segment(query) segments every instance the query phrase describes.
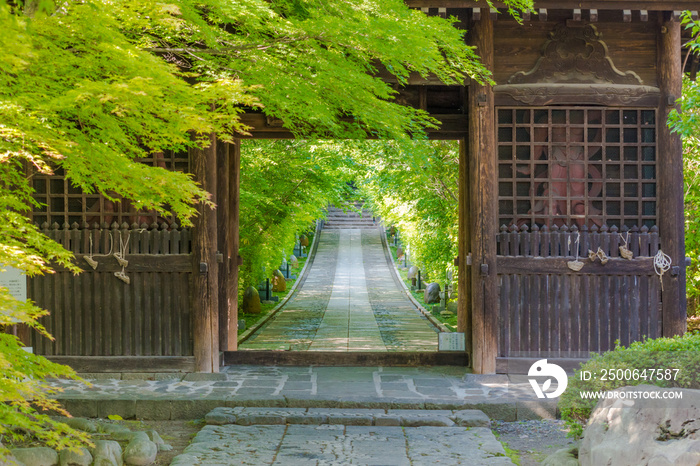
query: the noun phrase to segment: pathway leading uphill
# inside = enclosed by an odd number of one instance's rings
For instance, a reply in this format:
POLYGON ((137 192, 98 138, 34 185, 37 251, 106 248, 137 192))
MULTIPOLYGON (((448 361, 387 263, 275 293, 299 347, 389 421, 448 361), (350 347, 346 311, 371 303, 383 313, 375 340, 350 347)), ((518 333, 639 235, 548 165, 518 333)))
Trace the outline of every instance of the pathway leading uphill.
POLYGON ((407 298, 392 269, 391 260, 382 242, 381 234, 368 211, 343 213, 340 209, 332 208, 320 236, 317 251, 307 276, 300 289, 278 313, 259 330, 239 346, 241 350, 344 351, 362 352, 437 351, 437 331, 407 298))

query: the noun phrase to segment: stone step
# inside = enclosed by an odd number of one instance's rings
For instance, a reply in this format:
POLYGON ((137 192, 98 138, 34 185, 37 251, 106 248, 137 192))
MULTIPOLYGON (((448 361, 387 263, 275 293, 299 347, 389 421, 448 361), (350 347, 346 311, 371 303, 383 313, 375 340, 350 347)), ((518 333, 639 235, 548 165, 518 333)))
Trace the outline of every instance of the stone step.
POLYGON ((325 226, 324 224, 324 229, 327 230, 353 229, 375 229, 376 227, 377 226, 371 225, 335 225, 325 226))
POLYGON ((210 425, 225 425, 232 424, 245 426, 258 425, 285 425, 289 424, 320 425, 371 426, 431 427, 490 427, 491 423, 487 415, 481 411, 473 409, 457 410, 366 409, 328 408, 285 408, 263 407, 217 407, 205 416, 206 423, 210 425))
POLYGON ((330 221, 351 222, 372 222, 374 217, 369 216, 363 217, 342 217, 338 215, 330 216, 326 217, 326 221, 330 221))
POLYGON ((328 225, 374 225, 375 223, 370 219, 369 219, 365 221, 361 220, 326 220, 325 224, 328 225))
POLYGON ((328 218, 372 218, 373 214, 368 211, 360 213, 356 212, 345 212, 340 211, 336 212, 328 212, 327 215, 328 218))

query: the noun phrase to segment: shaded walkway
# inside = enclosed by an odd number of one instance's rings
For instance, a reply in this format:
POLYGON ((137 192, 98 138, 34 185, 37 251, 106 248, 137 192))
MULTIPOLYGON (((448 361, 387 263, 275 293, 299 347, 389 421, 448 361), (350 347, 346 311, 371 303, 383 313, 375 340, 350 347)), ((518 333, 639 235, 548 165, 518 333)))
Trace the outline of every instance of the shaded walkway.
POLYGON ((381 232, 375 229, 322 230, 316 255, 302 287, 276 315, 240 346, 239 350, 347 351, 437 351, 437 331, 407 298, 398 284, 382 243, 381 232))

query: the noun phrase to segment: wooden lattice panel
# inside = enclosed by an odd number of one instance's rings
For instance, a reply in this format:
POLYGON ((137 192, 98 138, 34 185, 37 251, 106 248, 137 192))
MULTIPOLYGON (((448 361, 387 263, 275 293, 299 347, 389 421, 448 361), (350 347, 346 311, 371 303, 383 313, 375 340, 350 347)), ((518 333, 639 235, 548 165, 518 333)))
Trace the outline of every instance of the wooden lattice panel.
POLYGON ((596 226, 638 227, 655 225, 657 205, 656 190, 656 110, 647 108, 556 107, 519 108, 499 108, 497 112, 499 225, 596 226))
MULTIPOLYGON (((33 222, 40 225, 46 222, 50 224, 69 225, 76 223, 81 227, 86 224, 110 225, 115 222, 120 225, 124 223, 143 225, 162 224, 165 220, 154 212, 136 211, 128 200, 113 202, 101 194, 88 194, 72 184, 66 177, 63 169, 57 168, 53 175, 33 174, 32 179, 32 185, 35 191, 33 195, 40 205, 34 207, 32 213, 33 222)), ((159 153, 147 158, 139 159, 142 163, 181 172, 190 172, 190 163, 187 153, 177 153, 169 151, 163 153, 159 153)))

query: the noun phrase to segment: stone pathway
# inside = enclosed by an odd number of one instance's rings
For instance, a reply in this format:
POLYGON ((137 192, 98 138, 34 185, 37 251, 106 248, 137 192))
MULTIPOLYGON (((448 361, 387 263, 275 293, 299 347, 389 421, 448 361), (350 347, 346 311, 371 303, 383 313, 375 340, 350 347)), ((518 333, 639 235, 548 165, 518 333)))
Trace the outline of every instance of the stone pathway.
POLYGON ((278 313, 258 331, 240 345, 239 350, 345 351, 372 352, 397 351, 437 351, 437 331, 408 299, 397 281, 382 243, 380 229, 337 229, 322 231, 314 261, 301 288, 278 313))
POLYGON ((61 390, 56 396, 75 417, 106 417, 115 413, 126 419, 137 418, 159 420, 200 418, 216 407, 354 408, 437 410, 479 409, 493 419, 512 421, 556 416, 556 400, 538 400, 525 376, 479 376, 467 373, 467 368, 448 366, 424 367, 338 367, 316 366, 225 366, 219 374, 161 374, 137 373, 113 374, 83 374, 93 385, 87 386, 71 380, 54 380, 53 385, 61 390))
POLYGON ((183 453, 173 460, 172 465, 319 465, 455 465, 468 463, 475 465, 512 465, 503 448, 491 431, 489 418, 478 410, 438 411, 391 410, 365 409, 246 408, 216 408, 206 416, 207 425, 197 435, 183 453))

